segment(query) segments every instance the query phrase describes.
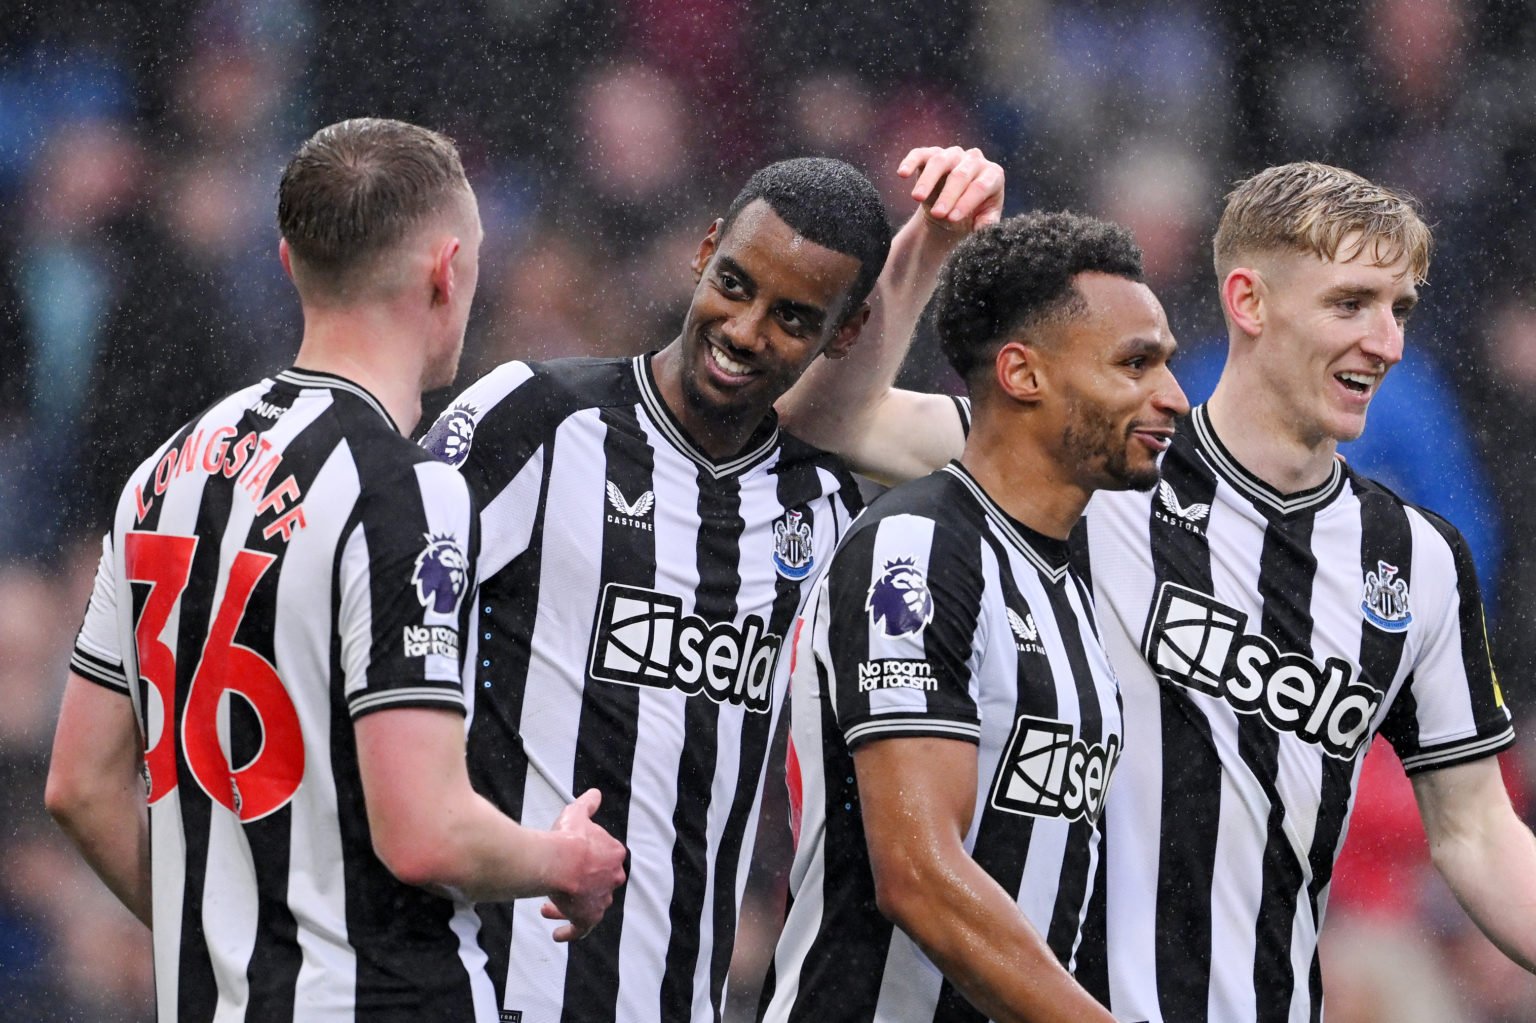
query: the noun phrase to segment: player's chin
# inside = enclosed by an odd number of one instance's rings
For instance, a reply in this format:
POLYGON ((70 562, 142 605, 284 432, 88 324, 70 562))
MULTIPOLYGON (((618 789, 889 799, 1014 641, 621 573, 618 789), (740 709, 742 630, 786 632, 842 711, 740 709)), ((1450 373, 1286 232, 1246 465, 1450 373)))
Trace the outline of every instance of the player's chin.
POLYGON ((1109 474, 1109 481, 1099 489, 1123 491, 1148 491, 1156 485, 1160 477, 1159 469, 1156 462, 1143 465, 1127 464, 1113 467, 1109 474))

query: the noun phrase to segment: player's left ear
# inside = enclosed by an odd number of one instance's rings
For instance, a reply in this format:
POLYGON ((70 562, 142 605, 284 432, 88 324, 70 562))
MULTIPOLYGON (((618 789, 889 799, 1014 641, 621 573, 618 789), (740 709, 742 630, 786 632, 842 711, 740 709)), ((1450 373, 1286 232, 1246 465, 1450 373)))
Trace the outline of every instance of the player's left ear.
POLYGON ((286 276, 292 281, 293 275, 290 246, 285 238, 280 238, 279 243, 279 257, 286 276))
POLYGON ((865 303, 844 319, 822 352, 828 359, 837 360, 844 358, 852 350, 871 314, 869 303, 865 303))
POLYGON ((431 282, 433 290, 432 303, 434 307, 447 304, 453 296, 456 285, 456 281, 453 260, 461 248, 460 238, 450 237, 442 242, 434 252, 431 270, 431 282))

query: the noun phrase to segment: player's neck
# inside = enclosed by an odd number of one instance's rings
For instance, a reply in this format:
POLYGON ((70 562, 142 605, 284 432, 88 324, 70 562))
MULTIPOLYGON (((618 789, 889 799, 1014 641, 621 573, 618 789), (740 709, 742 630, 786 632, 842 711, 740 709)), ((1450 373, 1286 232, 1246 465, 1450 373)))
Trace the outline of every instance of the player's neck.
POLYGON ((1332 473, 1337 447, 1336 441, 1329 437, 1306 438, 1299 435, 1294 418, 1280 409, 1270 393, 1263 387, 1245 386, 1240 375, 1233 375, 1230 365, 1206 405, 1209 421, 1221 443, 1246 470, 1282 494, 1297 493, 1321 486, 1332 473))
POLYGON ((1015 435, 1006 435, 977 419, 972 429, 960 461, 992 499, 1013 518, 1044 536, 1065 540, 1081 516, 1090 496, 1058 466, 1041 447, 1015 435))
POLYGON ((403 326, 387 307, 331 311, 306 309, 303 339, 294 367, 333 374, 359 384, 379 400, 403 434, 409 435, 421 417, 421 384, 425 353, 418 332, 403 326))
POLYGON ((725 460, 740 453, 771 412, 771 407, 759 409, 697 408, 698 403, 689 400, 682 378, 681 345, 675 341, 652 357, 651 368, 660 397, 696 448, 715 461, 725 460))

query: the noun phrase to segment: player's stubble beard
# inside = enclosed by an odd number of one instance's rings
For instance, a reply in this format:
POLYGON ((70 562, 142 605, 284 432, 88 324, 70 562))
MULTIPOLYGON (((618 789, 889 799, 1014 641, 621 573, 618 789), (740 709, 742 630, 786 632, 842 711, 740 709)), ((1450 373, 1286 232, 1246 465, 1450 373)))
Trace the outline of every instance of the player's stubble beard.
POLYGON ((1095 467, 1099 480, 1097 489, 1147 491, 1157 484, 1160 468, 1155 461, 1143 468, 1131 466, 1130 454, 1134 431, 1150 424, 1135 419, 1121 426, 1111 416, 1087 403, 1073 402, 1072 413, 1063 431, 1063 448, 1071 464, 1095 467))

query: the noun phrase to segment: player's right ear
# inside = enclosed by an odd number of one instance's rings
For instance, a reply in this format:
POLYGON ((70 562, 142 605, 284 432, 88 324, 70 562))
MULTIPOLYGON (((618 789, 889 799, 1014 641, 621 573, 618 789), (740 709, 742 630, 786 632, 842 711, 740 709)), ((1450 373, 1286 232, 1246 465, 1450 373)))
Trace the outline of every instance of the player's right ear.
POLYGON ((712 224, 701 241, 698 250, 690 264, 696 284, 700 279, 704 271, 717 248, 720 240, 720 232, 723 226, 723 218, 717 218, 712 224))
POLYGON ((1259 270, 1241 266, 1230 270, 1221 283, 1220 294, 1224 312, 1229 322, 1250 337, 1256 337, 1262 332, 1263 320, 1263 300, 1266 288, 1259 270))

